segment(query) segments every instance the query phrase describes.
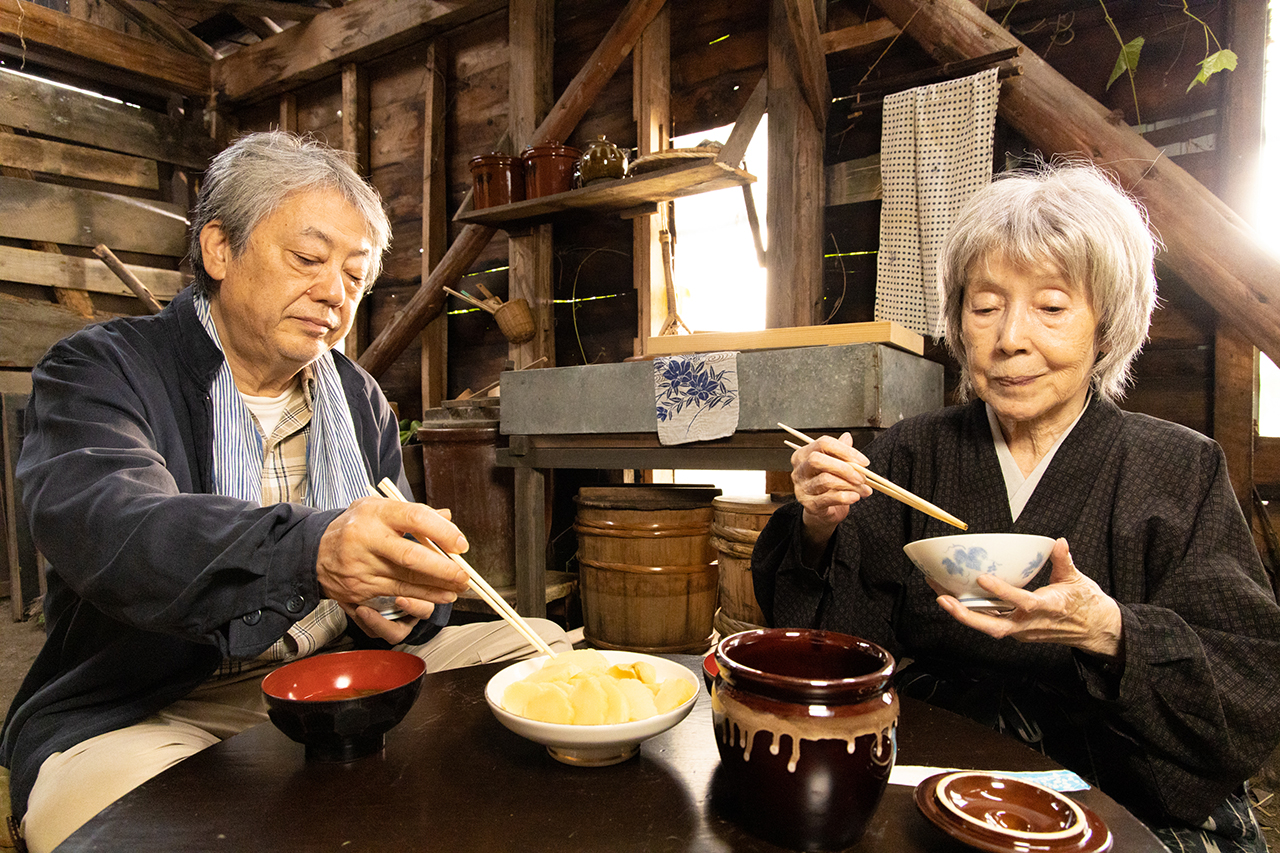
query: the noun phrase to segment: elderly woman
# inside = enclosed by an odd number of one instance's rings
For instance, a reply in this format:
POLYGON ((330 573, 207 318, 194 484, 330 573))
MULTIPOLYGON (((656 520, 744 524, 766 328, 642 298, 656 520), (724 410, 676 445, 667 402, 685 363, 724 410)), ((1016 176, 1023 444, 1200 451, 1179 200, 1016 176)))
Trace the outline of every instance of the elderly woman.
POLYGON ((1189 429, 1117 408, 1132 362, 1145 339, 1155 299, 1154 242, 1142 211, 1093 167, 1074 166, 1003 177, 976 195, 958 217, 941 255, 947 342, 960 365, 962 405, 899 422, 859 453, 849 435, 821 438, 792 455, 796 502, 778 511, 758 540, 752 565, 757 597, 771 625, 825 628, 858 635, 888 647, 903 664, 898 689, 1008 731, 1084 776, 1147 821, 1173 849, 1265 850, 1243 787, 1280 741, 1280 613, 1227 476, 1224 456, 1216 443, 1189 429), (1056 538, 1050 564, 1022 590, 984 577, 986 591, 1016 607, 1004 616, 975 611, 934 590, 902 554, 903 543, 957 531, 871 489, 852 462, 869 468, 964 519, 972 532, 1020 532, 1056 538))

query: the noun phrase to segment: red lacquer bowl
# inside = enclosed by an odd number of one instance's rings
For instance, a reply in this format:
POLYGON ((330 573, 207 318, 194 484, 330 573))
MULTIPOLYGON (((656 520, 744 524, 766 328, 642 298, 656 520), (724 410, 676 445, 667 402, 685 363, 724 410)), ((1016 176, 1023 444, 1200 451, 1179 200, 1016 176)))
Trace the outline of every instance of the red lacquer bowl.
POLYGON ((261 683, 271 721, 289 738, 305 745, 307 759, 326 761, 347 761, 377 752, 384 746, 384 734, 400 722, 418 697, 426 664, 413 654, 390 650, 361 650, 318 655, 290 663, 269 674, 261 683))

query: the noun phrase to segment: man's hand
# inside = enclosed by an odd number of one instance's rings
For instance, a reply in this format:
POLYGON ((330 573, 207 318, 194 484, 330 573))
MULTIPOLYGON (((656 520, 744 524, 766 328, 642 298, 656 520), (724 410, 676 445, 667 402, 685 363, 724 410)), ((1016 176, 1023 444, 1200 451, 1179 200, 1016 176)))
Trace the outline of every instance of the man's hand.
POLYGON ((358 500, 329 525, 321 539, 316 568, 320 586, 325 596, 338 602, 369 633, 386 639, 402 632, 405 636, 419 618, 430 616, 435 604, 450 603, 469 586, 466 573, 447 558, 421 542, 430 539, 447 553, 464 553, 469 546, 463 536, 444 514, 419 504, 369 497, 358 500), (397 596, 397 604, 413 618, 390 622, 368 607, 366 615, 358 612, 355 607, 376 596, 397 596), (406 533, 420 541, 405 538, 406 533))

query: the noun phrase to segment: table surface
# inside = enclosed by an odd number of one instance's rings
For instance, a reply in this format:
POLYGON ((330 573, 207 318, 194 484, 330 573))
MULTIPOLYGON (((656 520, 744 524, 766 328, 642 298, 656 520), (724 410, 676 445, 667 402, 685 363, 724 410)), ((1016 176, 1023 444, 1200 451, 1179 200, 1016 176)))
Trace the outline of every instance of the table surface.
MULTIPOLYGON (((493 716, 482 697, 485 683, 502 665, 490 665, 427 675, 418 701, 401 724, 388 733, 382 753, 344 764, 306 762, 302 749, 267 722, 220 743, 171 768, 115 802, 68 839, 57 851, 353 851, 647 851, 780 851, 718 815, 710 792, 719 761, 712 725, 709 696, 702 690, 689 717, 671 730, 644 743, 638 757, 604 769, 571 767, 553 760, 542 747, 507 731, 493 716)), ((903 700, 898 733, 898 763, 996 770, 1052 770, 1058 765, 1021 744, 966 719, 913 700, 903 700)), ((864 836, 852 851, 959 853, 972 850, 934 827, 916 810, 911 787, 890 784, 864 836)), ((1115 837, 1114 851, 1163 853, 1164 848, 1140 822, 1099 790, 1071 793, 1105 821, 1115 837)), ((671 656, 697 673, 701 661, 695 656, 671 656)))

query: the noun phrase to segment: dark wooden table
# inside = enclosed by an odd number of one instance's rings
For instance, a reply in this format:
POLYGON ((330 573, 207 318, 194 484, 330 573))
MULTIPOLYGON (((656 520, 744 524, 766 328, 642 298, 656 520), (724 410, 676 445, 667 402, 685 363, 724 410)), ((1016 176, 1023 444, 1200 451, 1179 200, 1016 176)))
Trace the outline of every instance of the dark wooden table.
MULTIPOLYGON (((718 815, 710 793, 719 760, 711 722, 710 699, 703 690, 691 715, 672 730, 646 742, 637 758, 607 768, 578 768, 559 764, 540 746, 509 732, 494 719, 483 698, 483 686, 500 665, 429 674, 417 703, 403 722, 389 733, 383 753, 346 764, 307 763, 302 749, 268 722, 199 753, 142 785, 103 811, 60 846, 58 851, 230 851, 379 851, 537 851, 779 851, 718 815)), ((1056 764, 1022 745, 970 721, 915 701, 905 700, 898 731, 899 763, 1011 770, 1055 769, 1056 764)), ((960 852, 972 850, 933 827, 917 810, 909 787, 890 784, 864 837, 852 850, 864 853, 960 852)), ((1108 823, 1121 853, 1164 853, 1164 848, 1140 822, 1099 790, 1071 793, 1108 823)), ((701 661, 695 656, 676 657, 697 672, 701 661)))

